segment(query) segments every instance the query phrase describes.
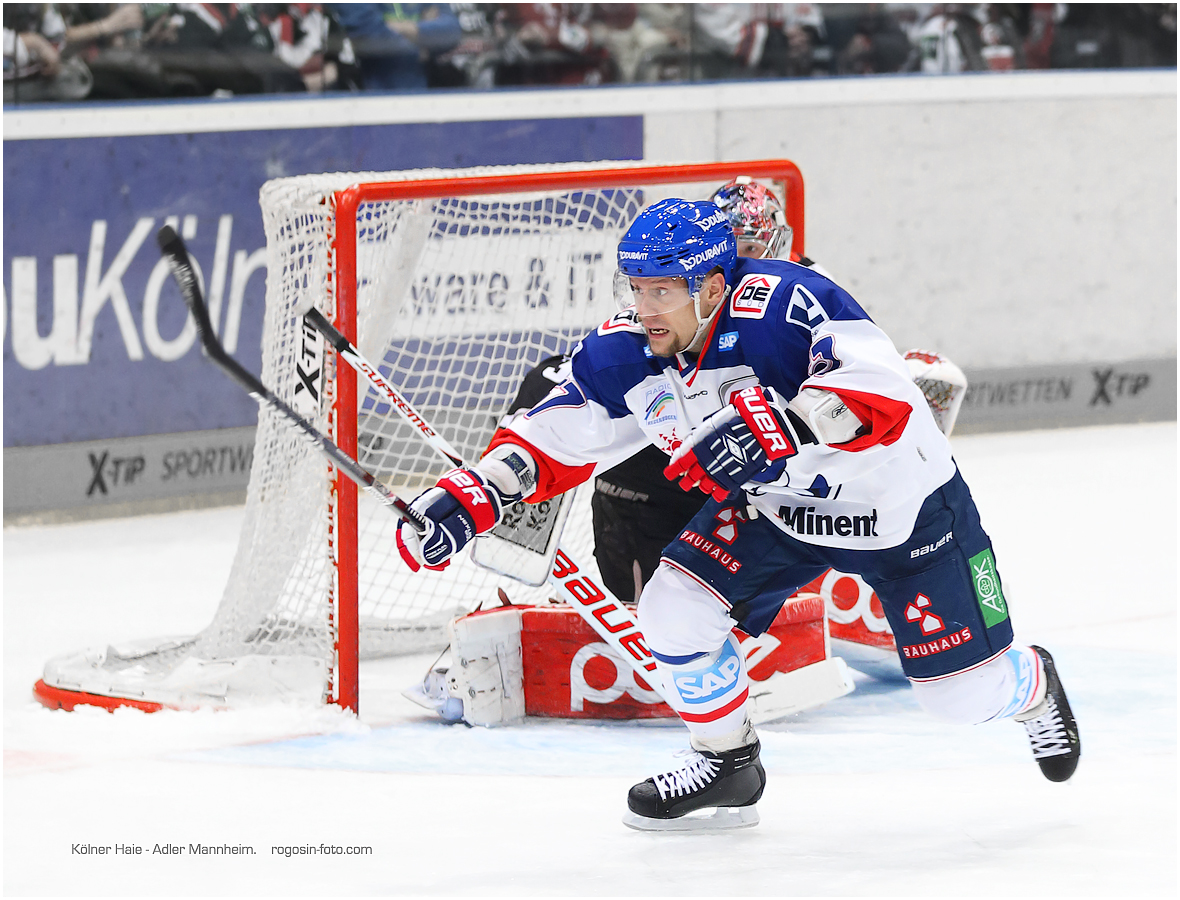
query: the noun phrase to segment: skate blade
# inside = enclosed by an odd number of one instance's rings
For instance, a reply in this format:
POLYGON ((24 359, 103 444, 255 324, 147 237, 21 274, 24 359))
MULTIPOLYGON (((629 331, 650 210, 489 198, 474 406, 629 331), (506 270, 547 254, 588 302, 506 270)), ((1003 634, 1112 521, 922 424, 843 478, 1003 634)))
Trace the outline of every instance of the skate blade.
POLYGON ((696 813, 670 819, 658 819, 641 816, 629 811, 624 816, 622 821, 625 826, 639 831, 652 832, 716 832, 756 826, 760 820, 756 807, 752 805, 741 807, 719 807, 711 814, 696 813))

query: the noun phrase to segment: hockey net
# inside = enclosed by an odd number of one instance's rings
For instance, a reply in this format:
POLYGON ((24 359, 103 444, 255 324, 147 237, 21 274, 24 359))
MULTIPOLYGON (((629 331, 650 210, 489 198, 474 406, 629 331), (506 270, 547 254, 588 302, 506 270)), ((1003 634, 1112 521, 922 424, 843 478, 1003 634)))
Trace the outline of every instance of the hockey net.
MULTIPOLYGON (((319 308, 467 460, 477 460, 528 372, 546 357, 564 352, 614 312, 611 284, 618 238, 643 207, 666 196, 706 199, 719 184, 741 174, 764 180, 783 196, 797 251, 803 250, 803 188, 798 169, 787 160, 669 166, 617 163, 313 175, 271 180, 260 191, 268 247, 262 381, 383 482, 408 499, 432 484, 448 467, 378 393, 346 366, 301 317, 312 304, 319 308)), ((410 573, 394 546, 397 518, 342 477, 278 415, 260 411, 243 528, 227 585, 212 624, 194 637, 93 650, 49 662, 35 693, 46 705, 225 706, 278 699, 326 702, 357 709, 358 660, 445 646, 447 622, 505 591, 517 603, 544 603, 552 594, 546 586, 530 587, 479 567, 464 553, 446 571, 410 573)), ((588 488, 576 493, 562 540, 588 566, 593 564, 588 488)))

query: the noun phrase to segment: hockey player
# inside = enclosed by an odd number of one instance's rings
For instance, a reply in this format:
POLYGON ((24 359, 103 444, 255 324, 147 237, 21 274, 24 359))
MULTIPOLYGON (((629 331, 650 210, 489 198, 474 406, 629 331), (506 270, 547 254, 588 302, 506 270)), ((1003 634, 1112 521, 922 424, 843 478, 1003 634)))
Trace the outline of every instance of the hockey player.
MULTIPOLYGON (((591 505, 595 558, 605 586, 618 598, 628 603, 637 602, 643 587, 654 574, 664 547, 673 540, 705 501, 698 492, 685 493, 661 476, 668 457, 656 447, 649 444, 629 459, 594 477, 591 505)), ((740 176, 716 189, 709 199, 725 212, 734 232, 738 256, 786 258, 829 275, 813 261, 791 251, 792 232, 776 194, 747 176, 740 176)), ((526 375, 508 413, 529 410, 569 375, 569 355, 559 355, 547 358, 526 375)))
MULTIPOLYGON (((594 478, 591 505, 595 557, 605 586, 617 597, 627 603, 636 603, 643 587, 654 574, 664 547, 671 542, 704 502, 699 493, 684 493, 660 476, 668 457, 650 444, 629 459, 594 478)), ((830 278, 830 274, 813 260, 792 250, 793 233, 777 195, 748 176, 739 176, 716 189, 709 199, 726 214, 735 236, 738 255, 755 259, 782 258, 803 265, 830 278)), ((905 355, 915 382, 921 387, 941 429, 949 436, 967 386, 962 371, 942 355, 914 349, 905 355)), ((509 410, 509 415, 530 409, 568 376, 570 356, 564 354, 548 357, 526 375, 509 410)))
POLYGON ((697 810, 716 809, 712 827, 752 825, 765 782, 757 737, 746 713, 747 675, 732 627, 759 636, 791 593, 829 568, 858 574, 875 587, 896 638, 901 664, 923 708, 958 724, 1010 718, 1023 722, 1042 773, 1055 782, 1071 777, 1081 752, 1077 728, 1049 653, 1016 643, 992 550, 946 439, 890 341, 843 289, 805 267, 774 259, 740 259, 726 215, 710 203, 668 199, 640 213, 619 243, 615 287, 622 311, 584 339, 573 353, 571 376, 540 403, 497 433, 479 464, 450 472, 410 505, 422 523, 398 528, 398 547, 410 567, 445 565, 458 550, 496 524, 506 504, 522 498, 535 502, 568 489, 652 443, 670 456, 665 476, 711 497, 667 549, 639 604, 639 623, 663 680, 668 702, 689 728, 692 751, 683 766, 636 784, 628 794, 629 826, 656 830, 699 825, 677 820, 697 810))

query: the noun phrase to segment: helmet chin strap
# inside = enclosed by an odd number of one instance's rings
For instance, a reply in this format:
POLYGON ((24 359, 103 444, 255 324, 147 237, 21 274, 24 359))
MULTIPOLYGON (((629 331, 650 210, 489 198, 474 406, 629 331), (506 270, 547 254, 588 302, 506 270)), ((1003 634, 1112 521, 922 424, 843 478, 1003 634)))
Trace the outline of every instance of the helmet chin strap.
POLYGON ((730 292, 730 287, 726 285, 721 299, 708 316, 702 319, 701 308, 701 294, 700 289, 693 294, 693 303, 694 315, 698 323, 696 330, 686 349, 690 352, 700 352, 701 348, 696 346, 722 307, 730 292))

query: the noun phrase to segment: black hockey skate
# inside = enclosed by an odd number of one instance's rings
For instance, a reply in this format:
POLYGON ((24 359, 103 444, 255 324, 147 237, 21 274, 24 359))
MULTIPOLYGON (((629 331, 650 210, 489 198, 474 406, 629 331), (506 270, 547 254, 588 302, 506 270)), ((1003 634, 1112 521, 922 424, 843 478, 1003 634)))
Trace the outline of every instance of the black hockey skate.
POLYGON ((1042 659, 1047 683, 1045 698, 1036 708, 1018 719, 1028 734, 1034 757, 1045 777, 1054 782, 1064 782, 1072 776, 1080 760, 1081 745, 1077 726, 1051 655, 1041 647, 1034 645, 1030 648, 1037 652, 1042 659))
POLYGON ((759 820, 755 805, 762 795, 766 781, 765 772, 759 760, 760 743, 756 740, 751 744, 728 752, 688 751, 686 763, 680 768, 648 779, 632 787, 628 795, 629 812, 622 821, 628 827, 645 831, 685 831, 716 830, 754 826, 759 820), (716 809, 712 815, 691 816, 695 811, 716 809))

